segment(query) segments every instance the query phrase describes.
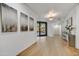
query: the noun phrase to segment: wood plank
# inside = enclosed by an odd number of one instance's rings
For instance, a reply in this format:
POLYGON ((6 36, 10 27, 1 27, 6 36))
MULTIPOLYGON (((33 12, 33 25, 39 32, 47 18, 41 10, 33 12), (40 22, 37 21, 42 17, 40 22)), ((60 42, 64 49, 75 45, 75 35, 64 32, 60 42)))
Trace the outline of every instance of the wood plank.
POLYGON ((68 46, 66 42, 59 36, 54 36, 56 37, 49 37, 41 38, 37 41, 39 42, 35 42, 37 43, 33 45, 32 46, 25 50, 21 53, 20 52, 19 56, 74 56, 72 55, 76 56, 79 55, 79 50, 68 46))

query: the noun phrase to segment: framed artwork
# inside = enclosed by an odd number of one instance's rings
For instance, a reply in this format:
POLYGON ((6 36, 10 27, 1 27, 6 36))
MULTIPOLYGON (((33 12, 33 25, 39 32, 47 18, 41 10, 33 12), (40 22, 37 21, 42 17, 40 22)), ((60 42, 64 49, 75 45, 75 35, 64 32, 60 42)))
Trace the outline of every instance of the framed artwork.
POLYGON ((70 26, 74 25, 72 23, 72 17, 70 17, 67 21, 67 25, 70 26))
POLYGON ((29 29, 30 31, 34 31, 34 18, 30 17, 29 18, 29 29))
POLYGON ((21 12, 20 17, 20 30, 23 31, 28 31, 28 16, 21 12))
POLYGON ((2 8, 1 13, 2 13, 1 16, 2 20, 1 18, 1 23, 2 27, 1 25, 2 29, 2 32, 16 32, 17 30, 17 22, 18 24, 17 15, 17 10, 13 9, 15 8, 10 7, 7 5, 2 3, 1 6, 1 10, 2 8))

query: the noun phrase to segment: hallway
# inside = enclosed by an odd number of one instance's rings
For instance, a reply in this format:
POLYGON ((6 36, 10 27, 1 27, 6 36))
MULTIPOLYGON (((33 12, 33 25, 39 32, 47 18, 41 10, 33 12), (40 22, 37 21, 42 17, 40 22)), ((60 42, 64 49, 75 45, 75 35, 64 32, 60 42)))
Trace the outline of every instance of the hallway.
POLYGON ((67 46, 66 42, 63 40, 62 40, 60 36, 56 36, 52 37, 46 37, 48 38, 43 37, 39 38, 38 42, 34 44, 30 47, 18 55, 23 56, 71 56, 75 55, 75 56, 79 55, 78 51, 79 53, 79 51, 73 48, 67 46))
POLYGON ((23 56, 66 56, 79 55, 79 4, 73 3, 0 3, 0 56, 14 56, 18 55, 23 56), (69 45, 68 42, 65 41, 69 41, 69 45), (75 48, 70 48, 73 47, 75 48))

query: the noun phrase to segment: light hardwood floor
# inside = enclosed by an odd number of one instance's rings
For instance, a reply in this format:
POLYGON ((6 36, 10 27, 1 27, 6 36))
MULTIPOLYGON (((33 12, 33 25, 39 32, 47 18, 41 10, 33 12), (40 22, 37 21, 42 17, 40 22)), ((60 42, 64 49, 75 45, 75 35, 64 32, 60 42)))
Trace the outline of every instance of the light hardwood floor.
POLYGON ((63 40, 63 38, 62 40, 60 36, 55 36, 53 37, 43 37, 38 39, 38 42, 37 42, 27 49, 23 51, 23 52, 18 55, 21 56, 75 56, 79 55, 79 50, 76 49, 68 46, 67 44, 68 43, 63 40))

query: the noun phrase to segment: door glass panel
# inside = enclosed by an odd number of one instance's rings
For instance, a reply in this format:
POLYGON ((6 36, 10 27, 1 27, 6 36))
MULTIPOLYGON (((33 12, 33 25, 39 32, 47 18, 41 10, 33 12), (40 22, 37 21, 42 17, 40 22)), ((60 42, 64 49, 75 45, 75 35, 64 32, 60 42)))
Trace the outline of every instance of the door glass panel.
POLYGON ((44 29, 46 28, 45 23, 41 23, 40 26, 41 24, 40 29, 41 32, 40 33, 41 35, 45 35, 46 30, 44 29))

